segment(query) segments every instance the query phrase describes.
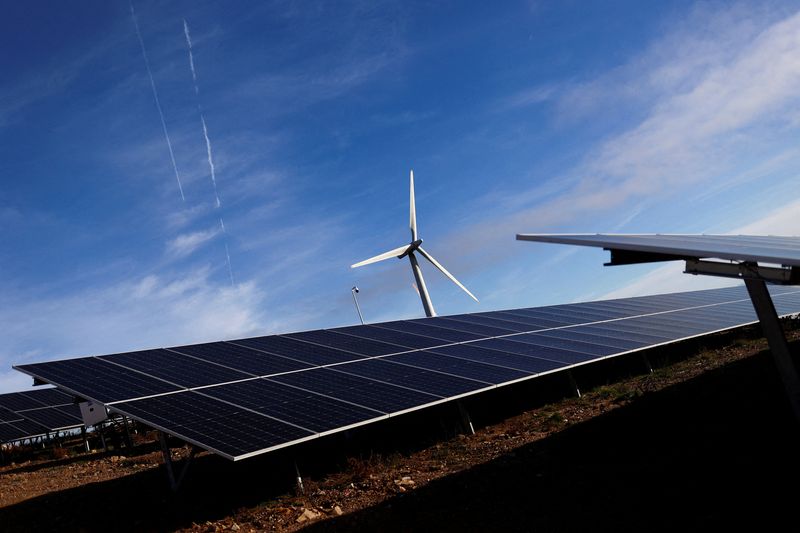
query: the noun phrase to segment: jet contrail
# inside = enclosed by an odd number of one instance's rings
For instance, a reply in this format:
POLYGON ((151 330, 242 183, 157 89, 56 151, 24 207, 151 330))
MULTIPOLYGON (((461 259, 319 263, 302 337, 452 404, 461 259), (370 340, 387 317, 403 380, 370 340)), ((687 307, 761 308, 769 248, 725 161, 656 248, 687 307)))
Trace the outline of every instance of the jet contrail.
POLYGON ((199 89, 193 57, 193 48, 187 21, 183 19, 184 34, 186 39, 188 49, 189 63, 193 81, 195 93, 198 98, 197 106, 201 121, 207 152, 207 160, 209 165, 211 178, 214 191, 216 206, 218 209, 221 205, 217 189, 215 168, 213 158, 211 144, 206 123, 202 109, 199 102, 199 89))
POLYGON ((189 51, 189 55, 190 67, 191 72, 194 83, 195 92, 199 93, 197 84, 197 80, 192 51, 192 44, 189 30, 187 22, 184 18, 183 20, 184 32, 186 39, 189 51))
MULTIPOLYGON (((199 98, 199 88, 193 56, 193 51, 189 28, 186 19, 183 19, 183 28, 188 50, 189 62, 197 103, 197 108, 201 123, 204 138, 206 146, 207 157, 215 200, 215 206, 218 210, 222 207, 218 192, 216 178, 216 170, 214 165, 212 148, 204 115, 199 98)), ((223 236, 231 285, 235 285, 227 239, 227 234, 221 213, 219 219, 221 229, 223 236)))
POLYGON ((143 40, 140 31, 132 0, 130 0, 130 6, 131 14, 143 56, 150 82, 155 102, 160 118, 163 131, 169 151, 171 161, 182 199, 185 203, 185 198, 178 169, 177 168, 176 162, 172 145, 168 132, 164 116, 148 58, 143 40))

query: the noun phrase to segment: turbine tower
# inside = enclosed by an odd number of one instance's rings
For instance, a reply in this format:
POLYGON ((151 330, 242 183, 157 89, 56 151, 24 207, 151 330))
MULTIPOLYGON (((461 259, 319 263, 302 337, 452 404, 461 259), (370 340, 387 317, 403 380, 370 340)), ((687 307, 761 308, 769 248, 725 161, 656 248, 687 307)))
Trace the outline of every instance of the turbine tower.
POLYGON ((410 262, 419 292, 423 307, 427 316, 432 317, 436 316, 416 255, 417 252, 477 302, 477 298, 435 259, 421 247, 422 239, 418 238, 416 216, 413 169, 410 173, 410 220, 411 242, 407 245, 399 247, 358 263, 351 265, 351 268, 356 268, 395 257, 401 259, 407 256, 410 262))

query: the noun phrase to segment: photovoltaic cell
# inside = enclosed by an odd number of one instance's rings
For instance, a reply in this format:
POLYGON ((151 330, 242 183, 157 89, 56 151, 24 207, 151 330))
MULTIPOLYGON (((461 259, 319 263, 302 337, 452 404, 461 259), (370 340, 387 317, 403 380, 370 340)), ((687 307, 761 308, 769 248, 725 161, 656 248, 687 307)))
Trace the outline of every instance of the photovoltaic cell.
POLYGON ((476 340, 483 337, 479 334, 440 327, 418 322, 406 321, 396 321, 387 323, 375 324, 375 327, 416 334, 442 340, 448 343, 476 340))
POLYGON ((312 432, 297 427, 241 408, 237 408, 223 402, 192 391, 188 391, 175 394, 150 398, 132 402, 124 402, 115 406, 115 410, 151 425, 164 429, 200 446, 214 451, 231 459, 257 450, 268 449, 288 441, 293 441, 313 436, 312 432))
POLYGON ((383 416, 383 413, 303 390, 263 379, 258 379, 243 382, 204 389, 203 394, 247 408, 277 419, 291 423, 315 432, 322 432, 383 416))
POLYGON ((329 369, 322 368, 270 378, 271 380, 332 397, 384 413, 390 413, 405 410, 439 400, 442 396, 419 392, 361 377, 329 369))
POLYGON ((336 367, 336 371, 367 378, 442 397, 455 396, 487 387, 488 383, 450 375, 391 362, 381 359, 351 363, 336 367))
POLYGON ((79 394, 88 394, 87 399, 93 399, 106 404, 117 401, 177 391, 179 387, 159 379, 129 370, 93 357, 89 357, 18 366, 16 368, 36 376, 45 381, 79 394))
POLYGON ((338 328, 330 331, 350 335, 357 337, 375 340, 410 349, 417 349, 428 348, 446 343, 436 338, 423 336, 405 332, 400 332, 392 330, 370 326, 350 326, 352 327, 338 328))
POLYGON ((402 347, 378 341, 371 340, 338 333, 328 330, 313 331, 289 334, 286 337, 351 352, 365 356, 377 356, 402 351, 402 347))
POLYGON ((233 343, 227 342, 216 342, 214 343, 185 346, 173 348, 175 352, 193 356, 203 360, 227 366, 254 376, 270 375, 309 368, 315 366, 310 363, 295 359, 285 357, 275 354, 270 354, 233 343))
POLYGON ((188 388, 196 387, 245 379, 252 377, 251 375, 216 364, 185 356, 168 350, 160 349, 103 356, 98 359, 106 361, 188 388))
MULTIPOLYGON (((233 343, 259 350, 264 352, 283 356, 316 366, 345 362, 364 358, 365 356, 353 352, 291 338, 287 336, 270 336, 233 341, 233 343)), ((332 334, 338 338, 342 335, 332 334)))

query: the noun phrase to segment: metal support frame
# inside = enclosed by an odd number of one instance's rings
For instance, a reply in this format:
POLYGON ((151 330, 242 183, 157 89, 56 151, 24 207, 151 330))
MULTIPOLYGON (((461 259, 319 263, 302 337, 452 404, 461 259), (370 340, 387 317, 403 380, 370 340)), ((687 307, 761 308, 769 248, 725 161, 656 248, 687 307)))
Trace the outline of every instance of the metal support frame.
POLYGON ((134 446, 133 445, 128 422, 127 416, 123 415, 122 416, 125 432, 125 443, 127 448, 130 449, 134 446))
POLYGON ((759 265, 753 262, 724 262, 693 259, 686 259, 685 273, 696 275, 709 275, 747 280, 752 279, 766 281, 779 284, 800 284, 800 270, 796 267, 770 267, 759 265))
POLYGON ((302 477, 300 473, 298 465, 295 459, 294 464, 296 479, 296 486, 297 490, 300 495, 304 495, 305 491, 303 482, 302 477))
POLYGON ((782 327, 769 292, 764 281, 757 279, 745 279, 745 284, 767 340, 788 397, 792 409, 797 419, 800 420, 800 379, 795 365, 782 327))
POLYGON ((475 433, 474 427, 469 414, 462 401, 458 400, 456 403, 460 414, 465 431, 468 431, 470 435, 474 435, 475 433))
POLYGON ((177 478, 175 476, 175 472, 171 452, 168 446, 164 432, 160 431, 158 432, 162 453, 164 459, 171 490, 177 492, 188 470, 192 460, 196 452, 196 447, 192 446, 188 457, 184 459, 183 464, 177 478))
POLYGON ((90 452, 90 448, 87 436, 87 429, 85 425, 81 427, 81 435, 83 442, 84 448, 86 453, 90 452))
POLYGON ((568 370, 566 373, 569 380, 570 384, 574 391, 576 396, 579 398, 583 397, 582 396, 581 392, 578 386, 573 374, 571 370, 568 370))

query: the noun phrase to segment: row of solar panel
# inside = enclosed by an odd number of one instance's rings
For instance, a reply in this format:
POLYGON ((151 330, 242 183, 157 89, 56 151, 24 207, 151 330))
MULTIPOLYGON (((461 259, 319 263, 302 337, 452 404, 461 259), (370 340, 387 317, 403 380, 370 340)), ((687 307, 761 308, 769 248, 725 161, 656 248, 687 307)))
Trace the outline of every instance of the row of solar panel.
MULTIPOLYGON (((717 329, 723 329, 756 320, 751 304, 746 300, 725 303, 725 313, 709 314, 703 307, 684 309, 690 305, 707 305, 714 300, 701 293, 681 298, 669 295, 658 300, 633 299, 560 306, 584 322, 580 325, 562 323, 543 325, 534 315, 544 311, 531 309, 387 323, 255 338, 45 363, 49 378, 70 389, 84 388, 83 383, 91 379, 97 401, 111 403, 192 388, 311 369, 317 366, 348 363, 379 356, 394 362, 409 360, 392 354, 425 349, 452 356, 451 344, 460 343, 491 351, 469 350, 462 358, 481 363, 503 361, 501 366, 522 372, 537 373, 556 364, 572 364, 622 351, 627 351, 717 329), (641 315, 640 302, 647 306, 647 313, 659 313, 620 320, 620 313, 641 315), (501 331, 486 322, 511 324, 501 331), (673 312, 661 310, 666 306, 682 310, 678 318, 673 312), (481 336, 468 330, 492 328, 481 336), (616 314, 596 314, 603 308, 612 309, 616 314), (505 320, 499 315, 507 315, 516 321, 505 320)), ((791 308, 800 296, 785 294, 775 299, 791 308)), ((38 365, 27 365, 28 370, 35 371, 38 365)))
POLYGON ((74 404, 72 397, 56 389, 38 389, 36 390, 4 394, 0 395, 0 443, 4 443, 47 434, 53 432, 78 427, 83 424, 79 407, 74 404))
MULTIPOLYGON (((660 296, 389 323, 258 338, 29 365, 20 369, 103 403, 116 403, 114 409, 232 458, 416 408, 576 364, 755 321, 755 317, 745 293, 740 288, 660 296), (542 316, 583 321, 579 325, 541 326, 542 316), (492 338, 474 333, 476 326, 503 330, 492 338), (132 401, 135 397, 166 395, 132 401)), ((775 293, 776 304, 789 312, 800 310, 800 294, 778 289, 775 293)))

